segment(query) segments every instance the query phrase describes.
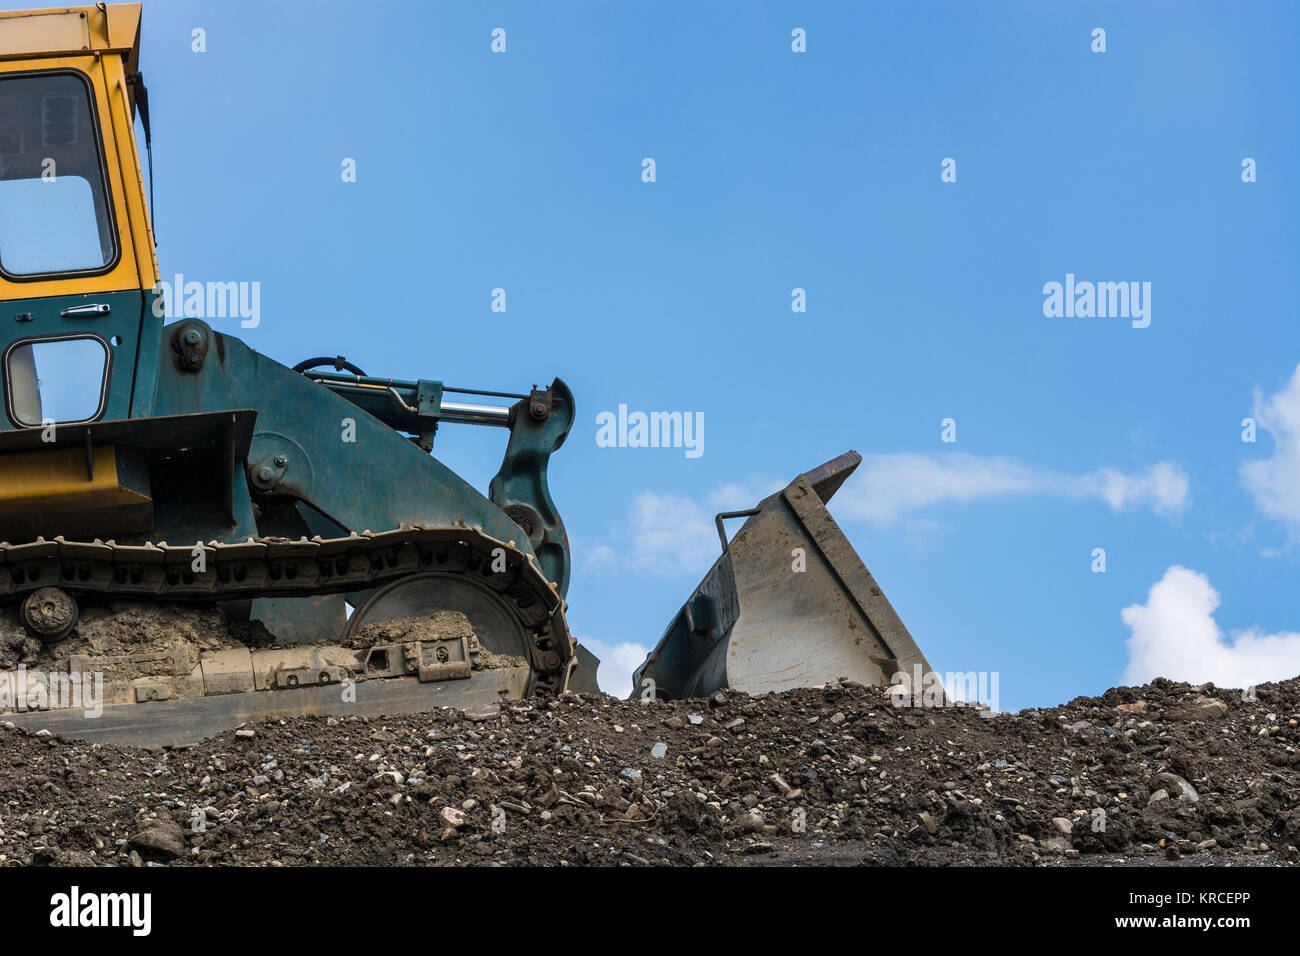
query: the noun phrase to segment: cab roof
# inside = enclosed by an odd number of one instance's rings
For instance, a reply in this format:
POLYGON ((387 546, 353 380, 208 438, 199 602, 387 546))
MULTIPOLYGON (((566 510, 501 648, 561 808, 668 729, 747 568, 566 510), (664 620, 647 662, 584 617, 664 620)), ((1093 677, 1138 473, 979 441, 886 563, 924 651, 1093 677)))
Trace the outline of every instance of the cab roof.
POLYGON ((99 4, 86 7, 65 7, 26 11, 0 12, 0 60, 66 56, 89 53, 115 53, 124 56, 125 72, 129 75, 138 71, 141 13, 141 3, 99 4))

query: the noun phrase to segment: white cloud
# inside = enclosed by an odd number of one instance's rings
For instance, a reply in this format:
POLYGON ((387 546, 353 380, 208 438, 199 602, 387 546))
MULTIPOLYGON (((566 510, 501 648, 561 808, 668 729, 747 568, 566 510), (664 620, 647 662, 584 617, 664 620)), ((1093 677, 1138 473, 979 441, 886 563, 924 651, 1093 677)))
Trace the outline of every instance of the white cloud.
POLYGON ((1073 480, 1068 492, 1081 497, 1101 496, 1114 511, 1124 511, 1133 508, 1147 507, 1158 515, 1167 516, 1180 514, 1185 509, 1190 484, 1186 475, 1179 467, 1168 462, 1159 462, 1142 474, 1128 474, 1111 469, 1103 469, 1073 480))
POLYGON ((1300 364, 1289 381, 1279 392, 1264 400, 1258 390, 1255 395, 1253 415, 1258 425, 1272 434, 1275 445, 1272 457, 1244 463, 1240 468, 1241 480, 1254 499, 1256 508, 1263 514, 1283 524, 1293 540, 1300 540, 1300 364))
POLYGON ((607 544, 598 545, 587 552, 584 559, 588 569, 597 571, 622 569, 662 576, 699 575, 715 561, 722 551, 713 517, 719 512, 749 509, 773 491, 784 486, 785 482, 757 480, 748 484, 733 483, 717 488, 703 504, 687 496, 641 492, 633 499, 625 535, 630 545, 621 552, 607 544))
POLYGON ((631 642, 612 644, 594 638, 581 636, 577 639, 601 661, 597 674, 600 689, 607 694, 626 699, 632 689, 632 673, 644 660, 650 649, 647 645, 631 642))
POLYGON ((1016 495, 1053 495, 1070 498, 1095 498, 1105 501, 1115 512, 1144 507, 1164 516, 1180 514, 1185 509, 1190 485, 1186 474, 1173 463, 1161 462, 1141 473, 1127 473, 1107 468, 1081 475, 1069 475, 1031 466, 1009 458, 956 452, 948 454, 893 454, 868 456, 835 500, 837 513, 847 518, 857 518, 878 526, 887 526, 926 507, 1016 495))
POLYGON ((1146 604, 1136 604, 1123 609, 1120 617, 1132 632, 1128 641, 1129 661, 1122 679, 1124 684, 1139 685, 1158 677, 1193 683, 1213 682, 1220 687, 1246 687, 1258 683, 1286 679, 1300 674, 1300 632, 1265 634, 1253 629, 1236 632, 1227 640, 1212 617, 1221 600, 1205 575, 1175 564, 1150 589, 1146 604))
MULTIPOLYGON (((898 454, 868 456, 834 499, 832 510, 837 517, 885 526, 907 518, 910 532, 939 527, 930 519, 913 516, 926 507, 1014 495, 1044 495, 1105 501, 1115 512, 1144 507, 1164 516, 1181 514, 1186 506, 1190 481, 1180 467, 1164 461, 1136 474, 1103 468, 1083 475, 1068 475, 1030 466, 1008 458, 951 453, 942 455, 898 454)), ((681 495, 640 492, 633 500, 626 525, 617 536, 625 545, 603 543, 586 551, 582 560, 590 571, 627 570, 664 577, 700 576, 721 553, 713 515, 719 512, 748 509, 787 483, 777 479, 759 479, 717 487, 703 502, 681 495)))
POLYGON ((720 548, 711 515, 705 507, 688 497, 642 492, 633 501, 629 523, 632 546, 626 562, 637 570, 668 575, 673 575, 708 566, 716 557, 720 548))
MULTIPOLYGON (((598 571, 616 568, 620 560, 618 553, 608 545, 600 544, 590 549, 581 551, 584 557, 588 569, 598 571)), ((580 550, 575 546, 575 552, 580 550)))

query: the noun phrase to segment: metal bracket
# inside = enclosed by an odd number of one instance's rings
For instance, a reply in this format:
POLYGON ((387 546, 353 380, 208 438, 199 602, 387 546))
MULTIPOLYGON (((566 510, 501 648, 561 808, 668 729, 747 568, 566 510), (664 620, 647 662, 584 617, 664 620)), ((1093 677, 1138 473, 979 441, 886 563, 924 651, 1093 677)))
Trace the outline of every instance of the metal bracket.
POLYGON ((418 444, 427 451, 432 450, 441 415, 443 387, 441 382, 421 379, 417 381, 416 392, 416 412, 418 432, 418 444))
POLYGON ((416 672, 421 683, 458 679, 468 679, 473 671, 469 647, 465 636, 456 638, 438 639, 422 642, 411 642, 404 645, 403 653, 407 668, 416 672))
POLYGON ((210 346, 212 332, 202 323, 190 321, 178 325, 171 335, 171 345, 176 366, 180 371, 193 373, 199 371, 203 365, 210 346))
POLYGON ((758 514, 761 509, 750 509, 748 510, 718 513, 715 517, 715 522, 721 543, 722 553, 727 553, 729 543, 726 534, 724 523, 725 519, 741 517, 751 517, 758 514))
POLYGON ((551 388, 541 389, 533 384, 529 397, 529 413, 535 421, 541 422, 549 418, 553 408, 553 394, 551 388))

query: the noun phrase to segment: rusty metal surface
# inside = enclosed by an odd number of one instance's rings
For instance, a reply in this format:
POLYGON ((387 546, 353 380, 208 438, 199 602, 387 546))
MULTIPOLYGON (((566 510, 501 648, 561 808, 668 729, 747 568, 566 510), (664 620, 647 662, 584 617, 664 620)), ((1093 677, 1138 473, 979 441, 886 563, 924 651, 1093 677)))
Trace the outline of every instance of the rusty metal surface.
POLYGON ((852 450, 796 478, 781 491, 763 500, 740 528, 634 676, 634 695, 645 691, 650 680, 657 695, 672 698, 705 696, 720 688, 733 688, 756 694, 824 684, 841 678, 883 686, 900 670, 918 664, 928 672, 928 663, 876 582, 824 505, 862 460, 852 450))
POLYGON ((570 677, 568 688, 571 692, 585 694, 596 694, 601 693, 597 679, 597 674, 600 661, 588 648, 579 643, 576 648, 576 665, 570 677))
POLYGON ((139 746, 181 746, 194 744, 203 738, 257 720, 319 714, 337 716, 371 716, 428 711, 439 707, 478 708, 487 701, 522 697, 529 675, 527 666, 475 673, 473 680, 421 683, 416 677, 360 682, 354 686, 355 701, 345 701, 337 684, 260 692, 106 706, 100 716, 92 718, 74 710, 5 714, 5 719, 34 732, 43 729, 66 737, 139 746))

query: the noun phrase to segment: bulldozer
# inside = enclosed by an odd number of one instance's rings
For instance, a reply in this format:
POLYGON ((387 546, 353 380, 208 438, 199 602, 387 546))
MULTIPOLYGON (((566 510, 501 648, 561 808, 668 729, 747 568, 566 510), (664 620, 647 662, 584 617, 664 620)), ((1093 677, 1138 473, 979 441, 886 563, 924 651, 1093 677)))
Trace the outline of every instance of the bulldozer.
MULTIPOLYGON (((194 316, 167 322, 167 291, 160 276, 136 133, 137 119, 151 151, 147 88, 140 70, 140 4, 0 13, 0 489, 0 710, 14 724, 67 736, 140 745, 184 745, 254 720, 310 714, 369 715, 494 706, 504 699, 594 690, 597 661, 571 634, 564 615, 572 563, 568 539, 547 482, 548 463, 575 424, 575 398, 562 380, 509 392, 371 375, 340 356, 319 356, 286 366, 194 316), (433 454, 442 424, 498 428, 506 433, 504 457, 484 495, 433 454)), ((806 475, 758 508, 679 615, 636 677, 657 683, 664 696, 702 694, 726 686, 756 691, 847 676, 884 683, 895 664, 921 660, 915 645, 823 507, 855 463, 845 457, 806 475), (813 574, 791 578, 780 571, 793 542, 816 555, 813 574)))

